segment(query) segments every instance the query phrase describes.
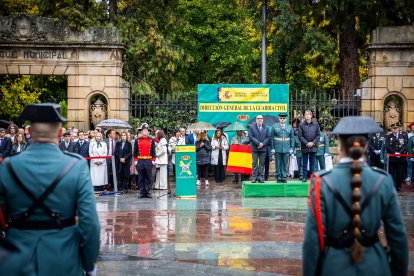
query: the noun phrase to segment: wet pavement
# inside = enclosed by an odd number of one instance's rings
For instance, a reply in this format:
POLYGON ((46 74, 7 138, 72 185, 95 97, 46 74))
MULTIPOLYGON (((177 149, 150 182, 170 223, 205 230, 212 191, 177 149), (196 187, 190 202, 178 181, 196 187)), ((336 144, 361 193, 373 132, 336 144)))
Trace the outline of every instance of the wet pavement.
MULTIPOLYGON (((264 198, 242 198, 241 193, 241 184, 236 185, 228 181, 216 185, 212 180, 210 186, 201 185, 196 199, 178 199, 165 195, 167 191, 154 191, 152 199, 138 199, 135 191, 117 197, 105 196, 97 198, 97 205, 101 226, 101 250, 98 266, 98 275, 279 275, 301 275, 302 247, 307 199, 298 197, 282 198, 278 197, 264 198)), ((414 275, 414 192, 405 192, 399 197, 409 236, 410 260, 410 275, 414 275)))

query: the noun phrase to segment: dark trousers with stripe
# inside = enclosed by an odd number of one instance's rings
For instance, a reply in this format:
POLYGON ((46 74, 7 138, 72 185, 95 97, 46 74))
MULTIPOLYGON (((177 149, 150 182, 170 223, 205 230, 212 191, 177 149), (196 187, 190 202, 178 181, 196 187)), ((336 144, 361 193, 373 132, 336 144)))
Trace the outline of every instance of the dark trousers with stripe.
POLYGON ((149 159, 139 159, 138 162, 137 166, 138 178, 138 186, 141 195, 148 195, 150 192, 152 184, 152 161, 149 159))

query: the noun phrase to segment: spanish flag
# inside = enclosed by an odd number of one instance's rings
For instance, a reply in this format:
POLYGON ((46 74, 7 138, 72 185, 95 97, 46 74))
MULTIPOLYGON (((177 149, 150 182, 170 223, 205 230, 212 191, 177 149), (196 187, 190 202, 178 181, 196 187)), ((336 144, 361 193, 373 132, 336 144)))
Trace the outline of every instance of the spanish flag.
POLYGON ((252 175, 252 154, 251 147, 248 145, 231 145, 229 155, 227 167, 226 171, 231 172, 250 175, 251 173, 252 175))

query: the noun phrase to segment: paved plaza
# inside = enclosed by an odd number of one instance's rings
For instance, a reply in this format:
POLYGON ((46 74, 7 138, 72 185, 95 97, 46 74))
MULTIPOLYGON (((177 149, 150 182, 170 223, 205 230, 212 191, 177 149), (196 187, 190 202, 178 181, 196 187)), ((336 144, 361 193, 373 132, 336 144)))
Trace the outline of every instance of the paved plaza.
MULTIPOLYGON (((139 199, 134 191, 117 197, 105 196, 97 198, 97 208, 99 213, 101 228, 101 251, 98 266, 98 275, 279 275, 301 275, 301 261, 307 198, 301 197, 282 198, 278 197, 266 198, 242 198, 241 193, 241 184, 232 184, 229 176, 224 184, 215 184, 212 180, 210 186, 201 185, 196 199, 180 199, 164 196, 156 199, 166 191, 154 191, 152 199, 139 199)), ((408 234, 410 254, 409 275, 414 275, 414 192, 404 192, 399 196, 408 234)))

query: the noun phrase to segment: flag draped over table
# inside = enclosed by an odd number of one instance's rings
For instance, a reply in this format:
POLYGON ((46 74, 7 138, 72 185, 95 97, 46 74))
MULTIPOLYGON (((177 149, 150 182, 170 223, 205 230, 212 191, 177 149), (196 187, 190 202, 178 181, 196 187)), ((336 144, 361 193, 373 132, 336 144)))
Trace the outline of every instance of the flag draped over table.
POLYGON ((250 175, 251 173, 252 175, 252 154, 251 147, 248 145, 231 145, 229 155, 227 167, 227 172, 231 172, 250 175))

